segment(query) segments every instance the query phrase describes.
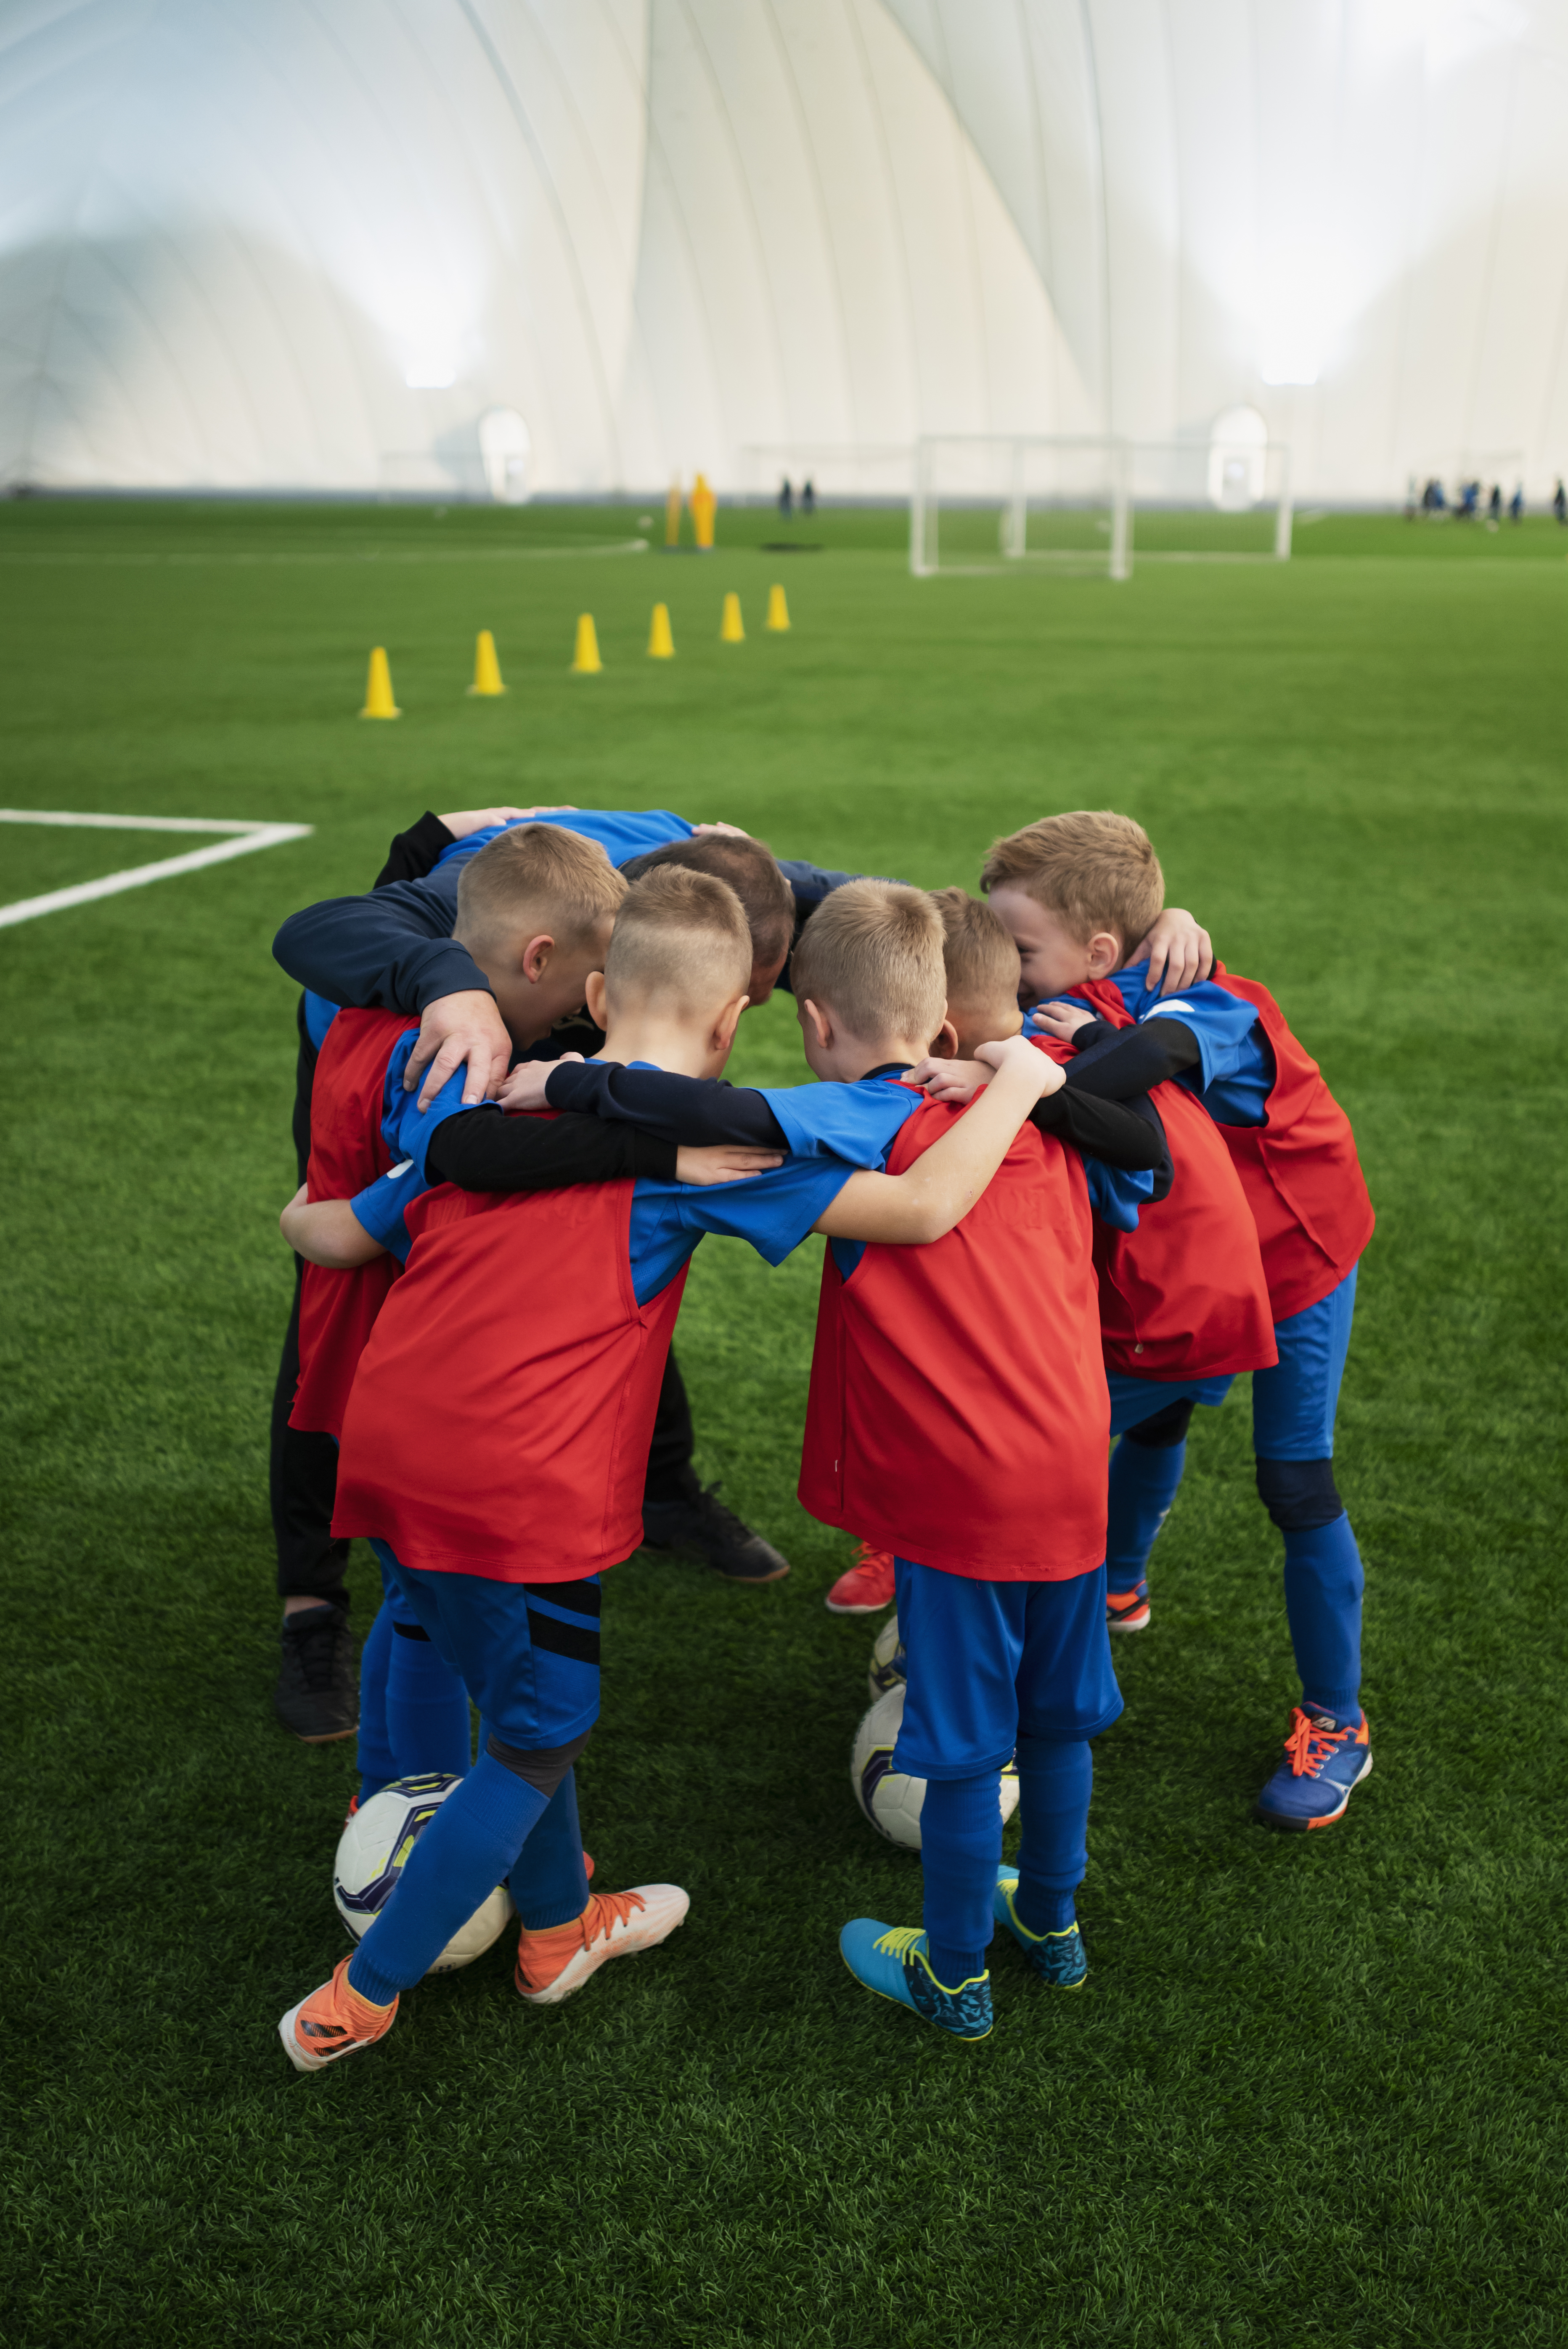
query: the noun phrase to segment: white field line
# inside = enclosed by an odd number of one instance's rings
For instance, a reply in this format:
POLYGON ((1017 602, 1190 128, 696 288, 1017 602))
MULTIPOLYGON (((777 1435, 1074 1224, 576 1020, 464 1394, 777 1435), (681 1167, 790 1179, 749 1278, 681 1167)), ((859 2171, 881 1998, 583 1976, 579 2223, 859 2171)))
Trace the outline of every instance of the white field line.
POLYGON ((129 816, 52 811, 0 809, 0 822, 80 828, 136 830, 227 835, 206 847, 108 874, 97 879, 0 906, 0 926, 12 926, 57 910, 63 910, 311 834, 314 827, 303 824, 129 816))

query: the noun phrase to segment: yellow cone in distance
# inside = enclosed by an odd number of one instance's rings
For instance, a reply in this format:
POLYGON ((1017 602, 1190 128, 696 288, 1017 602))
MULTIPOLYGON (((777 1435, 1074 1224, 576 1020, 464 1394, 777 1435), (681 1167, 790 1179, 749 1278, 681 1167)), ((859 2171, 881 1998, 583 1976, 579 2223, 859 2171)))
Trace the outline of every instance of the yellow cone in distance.
POLYGON ((661 659, 671 659, 676 656, 668 608, 665 603, 659 602, 653 607, 650 634, 647 648, 647 657, 661 659))
POLYGON ((746 639, 738 595, 734 592, 727 592, 724 599, 720 633, 720 641, 727 643, 740 643, 746 639))
POLYGON ((766 630, 775 632, 789 632, 790 625, 784 588, 781 584, 775 584, 770 587, 766 624, 766 630))
POLYGON ((666 499, 665 512, 665 542, 666 548, 676 548, 679 544, 683 499, 679 475, 673 479, 666 499))
POLYGON ((493 635, 488 628, 479 632, 477 639, 474 679, 468 690, 472 696, 491 697, 503 695, 506 690, 500 670, 493 635))
POLYGON ((403 714, 395 703, 387 653, 384 647, 377 647, 370 655, 365 706, 359 714, 364 719, 396 719, 403 714))
POLYGON ((690 502, 693 521, 695 543, 697 551, 711 552, 714 546, 717 498, 703 474, 698 473, 695 478, 690 502))
POLYGON ((578 617, 572 673, 588 675, 601 673, 603 667, 598 647, 594 622, 592 615, 584 613, 578 617))

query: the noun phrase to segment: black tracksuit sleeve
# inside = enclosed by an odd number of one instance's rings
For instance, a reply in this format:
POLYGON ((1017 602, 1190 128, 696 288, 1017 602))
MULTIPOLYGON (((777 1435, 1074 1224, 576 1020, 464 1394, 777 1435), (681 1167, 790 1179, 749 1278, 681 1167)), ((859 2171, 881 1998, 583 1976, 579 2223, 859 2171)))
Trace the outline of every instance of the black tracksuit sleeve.
POLYGON ((458 867, 449 864, 422 879, 395 881, 369 894, 325 901, 293 916, 283 926, 273 942, 273 957, 294 981, 338 1005, 390 1009, 418 1017, 430 1001, 455 992, 491 990, 467 950, 453 938, 458 867))
POLYGON ((1066 1087, 1110 1102, 1125 1102, 1202 1062, 1198 1042, 1191 1030, 1180 1020, 1157 1017, 1140 1025, 1119 1030, 1098 1021, 1076 1032, 1073 1041, 1088 1038, 1066 1070, 1066 1087))
POLYGON ((552 1119, 500 1114, 492 1107, 480 1106, 456 1113, 439 1125, 428 1146, 426 1166, 431 1183, 449 1182, 478 1192, 526 1192, 638 1176, 668 1181, 676 1180, 676 1143, 593 1117, 564 1116, 552 1119))
POLYGON ((1145 1095, 1126 1102, 1100 1099, 1089 1093, 1071 1092, 1065 1085, 1036 1105, 1030 1118, 1042 1133, 1054 1133, 1081 1152, 1123 1170, 1153 1172, 1156 1200, 1168 1195, 1171 1179, 1171 1164, 1162 1123, 1145 1095))
POLYGON ((789 1144, 762 1093, 722 1082, 611 1064, 562 1062, 552 1071, 546 1086, 546 1101, 552 1109, 576 1111, 633 1125, 669 1142, 698 1146, 723 1143, 788 1152, 789 1144))
POLYGON ((372 886, 377 890, 396 882, 425 878, 433 869, 442 850, 452 843, 454 837, 438 816, 428 811, 414 825, 392 838, 386 863, 372 886))

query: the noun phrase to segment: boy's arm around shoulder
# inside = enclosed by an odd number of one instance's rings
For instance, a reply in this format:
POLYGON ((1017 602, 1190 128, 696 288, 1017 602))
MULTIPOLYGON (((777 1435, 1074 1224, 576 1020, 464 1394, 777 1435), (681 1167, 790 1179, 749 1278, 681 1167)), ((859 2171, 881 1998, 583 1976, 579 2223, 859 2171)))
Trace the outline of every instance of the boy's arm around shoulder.
POLYGON ((950 1129, 899 1176, 861 1171, 851 1174, 812 1228, 830 1237, 903 1245, 925 1245, 945 1237, 963 1218, 1000 1166, 1016 1133, 1038 1101, 1061 1088, 1063 1070, 1021 1037, 980 1047, 979 1056, 996 1072, 977 1100, 950 1129))
POLYGON ((280 1216, 280 1227, 286 1243, 307 1262, 327 1269, 356 1269, 387 1251, 358 1220, 348 1199, 308 1201, 306 1186, 303 1185, 280 1216))

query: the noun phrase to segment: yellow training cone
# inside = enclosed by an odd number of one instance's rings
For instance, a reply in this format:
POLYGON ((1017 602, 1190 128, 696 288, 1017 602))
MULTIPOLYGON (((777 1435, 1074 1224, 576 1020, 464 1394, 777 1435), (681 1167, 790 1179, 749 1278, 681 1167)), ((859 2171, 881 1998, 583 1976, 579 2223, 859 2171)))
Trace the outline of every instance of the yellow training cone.
POLYGON ((647 656, 654 658, 669 659, 675 657, 675 648, 667 605, 660 601, 653 608, 650 634, 647 648, 647 656))
POLYGON ((696 551, 712 552, 714 545, 717 498, 703 474, 699 473, 695 478, 690 502, 696 551))
POLYGON ((603 667, 598 647, 594 622, 592 615, 583 613, 577 620, 574 657, 572 666, 572 673, 588 675, 601 673, 603 667))
POLYGON ((384 647, 377 647, 371 652, 368 670, 366 704, 359 714, 364 719, 396 719, 403 714, 395 703, 387 653, 384 647))
POLYGON ((672 481, 666 500, 665 513, 665 548, 676 548, 679 544, 683 500, 679 476, 672 481))
POLYGON ((790 625, 784 588, 779 583, 770 586, 767 617, 765 625, 767 630, 776 632, 789 632, 790 625))
POLYGON ((738 593, 730 592, 725 595, 720 632, 720 640, 727 643, 739 643, 744 641, 745 636, 739 598, 738 593))
POLYGON ((473 696, 490 697, 502 695, 506 690, 500 673, 492 632, 488 629, 480 631, 477 639, 474 679, 468 691, 473 696))

